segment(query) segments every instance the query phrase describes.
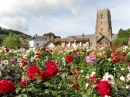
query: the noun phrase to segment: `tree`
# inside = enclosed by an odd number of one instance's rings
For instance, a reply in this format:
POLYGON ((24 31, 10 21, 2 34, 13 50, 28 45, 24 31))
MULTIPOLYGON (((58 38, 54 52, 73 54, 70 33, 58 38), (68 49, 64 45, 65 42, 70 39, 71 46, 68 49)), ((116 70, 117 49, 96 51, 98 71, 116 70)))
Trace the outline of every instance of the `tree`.
POLYGON ((11 48, 19 48, 20 47, 20 43, 19 36, 15 34, 9 33, 9 37, 8 35, 4 40, 2 44, 3 44, 3 46, 11 48))
POLYGON ((128 45, 128 40, 130 36, 130 29, 125 30, 121 29, 120 29, 118 33, 117 39, 112 42, 114 46, 115 45, 120 46, 124 45, 128 45))
POLYGON ((54 36, 54 38, 62 38, 60 36, 56 36, 54 33, 50 32, 48 33, 46 33, 42 36, 47 36, 45 37, 50 36, 48 37, 54 36))

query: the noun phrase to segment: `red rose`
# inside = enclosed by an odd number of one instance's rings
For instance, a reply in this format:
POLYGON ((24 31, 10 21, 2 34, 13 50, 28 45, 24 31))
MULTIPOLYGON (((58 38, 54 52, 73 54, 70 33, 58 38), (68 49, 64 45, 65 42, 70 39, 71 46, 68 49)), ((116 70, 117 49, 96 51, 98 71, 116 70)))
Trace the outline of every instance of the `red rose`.
POLYGON ((122 57, 118 59, 122 62, 124 62, 124 58, 122 57))
POLYGON ((51 61, 48 61, 46 64, 47 71, 48 69, 50 73, 51 72, 53 75, 54 77, 58 72, 59 71, 57 66, 56 66, 55 62, 51 61))
POLYGON ((72 80, 71 82, 69 83, 73 85, 73 88, 78 89, 79 87, 79 85, 74 83, 72 80))
POLYGON ((112 60, 112 63, 116 63, 119 59, 118 57, 114 57, 112 60))
POLYGON ((36 66, 30 66, 27 71, 27 76, 32 80, 36 80, 39 76, 40 78, 41 73, 40 75, 40 71, 38 67, 36 66))
POLYGON ((77 68, 73 68, 72 71, 72 73, 76 74, 78 71, 78 69, 77 68))
POLYGON ((47 81, 50 80, 53 75, 52 74, 49 70, 46 70, 42 72, 42 79, 43 81, 47 81))
POLYGON ((15 87, 14 83, 8 80, 1 80, 0 83, 0 93, 3 94, 9 94, 14 92, 15 91, 15 87))
POLYGON ((121 56, 122 54, 122 56, 126 56, 126 52, 122 52, 121 56))
POLYGON ((95 82, 97 83, 98 79, 96 76, 92 76, 88 79, 88 83, 91 84, 95 82))
POLYGON ((105 97, 105 95, 110 96, 112 92, 110 84, 109 85, 108 81, 99 81, 98 85, 95 87, 98 89, 98 93, 103 97, 105 97))
POLYGON ((27 86, 28 84, 29 83, 25 80, 23 80, 19 83, 21 87, 22 86, 27 86))
POLYGON ((28 64, 28 63, 27 59, 23 58, 22 61, 22 66, 24 66, 28 64))
POLYGON ((66 57, 66 62, 71 63, 73 60, 73 56, 69 55, 66 57))

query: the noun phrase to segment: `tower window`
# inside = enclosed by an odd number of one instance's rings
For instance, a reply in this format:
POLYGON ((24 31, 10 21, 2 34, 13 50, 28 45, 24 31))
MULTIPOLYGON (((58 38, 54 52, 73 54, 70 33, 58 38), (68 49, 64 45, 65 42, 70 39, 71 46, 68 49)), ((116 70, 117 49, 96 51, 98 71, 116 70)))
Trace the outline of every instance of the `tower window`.
POLYGON ((103 24, 101 20, 101 26, 103 24))
POLYGON ((101 19, 103 19, 103 14, 101 14, 101 19))
POLYGON ((103 28, 101 28, 101 33, 103 30, 103 28))

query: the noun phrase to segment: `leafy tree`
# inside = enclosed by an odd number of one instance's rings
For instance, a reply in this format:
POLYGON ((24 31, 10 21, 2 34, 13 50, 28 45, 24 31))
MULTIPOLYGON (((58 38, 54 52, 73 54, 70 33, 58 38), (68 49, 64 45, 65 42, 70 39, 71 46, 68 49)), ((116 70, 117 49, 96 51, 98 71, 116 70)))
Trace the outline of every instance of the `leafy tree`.
POLYGON ((5 39, 6 35, 1 34, 0 37, 0 46, 3 46, 1 45, 3 40, 5 39))
POLYGON ((4 40, 2 44, 4 45, 2 46, 13 48, 19 48, 20 47, 20 43, 19 36, 15 34, 10 33, 9 36, 7 36, 4 40))
POLYGON ((50 32, 48 33, 46 33, 42 36, 50 36, 48 37, 54 36, 54 38, 62 38, 60 36, 56 36, 54 33, 50 32))
POLYGON ((121 29, 120 29, 118 33, 117 39, 113 41, 113 45, 121 46, 124 45, 128 45, 128 40, 130 36, 130 29, 125 30, 121 29))

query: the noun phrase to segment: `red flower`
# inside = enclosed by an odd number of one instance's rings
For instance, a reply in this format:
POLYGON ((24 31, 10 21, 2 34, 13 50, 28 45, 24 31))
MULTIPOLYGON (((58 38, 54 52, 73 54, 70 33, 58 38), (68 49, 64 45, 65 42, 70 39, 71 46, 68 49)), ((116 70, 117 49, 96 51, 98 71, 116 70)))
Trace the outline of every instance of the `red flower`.
POLYGON ((23 58, 22 61, 22 66, 24 66, 28 64, 28 63, 27 59, 23 58))
POLYGON ((126 52, 122 52, 121 56, 122 54, 122 56, 126 56, 126 52))
POLYGON ((98 79, 96 76, 93 76, 88 79, 88 83, 91 84, 95 82, 97 83, 98 79))
POLYGON ((69 55, 66 57, 66 62, 71 63, 73 60, 73 56, 69 55))
POLYGON ((14 92, 15 91, 15 87, 14 83, 8 80, 1 80, 0 83, 0 93, 3 94, 9 94, 14 92))
POLYGON ((47 71, 48 69, 50 73, 51 72, 53 75, 54 77, 58 72, 59 71, 57 66, 56 66, 55 62, 51 61, 48 61, 46 64, 47 71))
POLYGON ((29 83, 25 80, 23 80, 19 83, 21 87, 22 86, 27 86, 28 84, 29 83))
POLYGON ((73 88, 78 89, 79 87, 79 85, 74 83, 72 80, 71 82, 69 83, 73 85, 73 88))
POLYGON ((112 63, 116 63, 119 59, 118 57, 114 57, 112 60, 112 63))
POLYGON ((108 81, 99 81, 98 85, 95 87, 98 89, 98 93, 103 97, 105 97, 105 95, 110 96, 112 92, 110 84, 109 85, 108 81))
POLYGON ((43 70, 41 77, 42 75, 42 80, 45 81, 46 81, 50 80, 53 75, 52 74, 49 70, 45 70, 44 72, 43 70))
POLYGON ((77 68, 73 68, 72 71, 72 73, 76 74, 78 71, 78 69, 77 68))
POLYGON ((38 52, 35 57, 36 58, 40 58, 41 56, 38 52))
POLYGON ((124 62, 124 58, 122 57, 118 59, 122 62, 124 62))
POLYGON ((32 80, 36 80, 39 76, 40 78, 40 71, 38 67, 36 66, 30 66, 27 71, 27 76, 32 80))

